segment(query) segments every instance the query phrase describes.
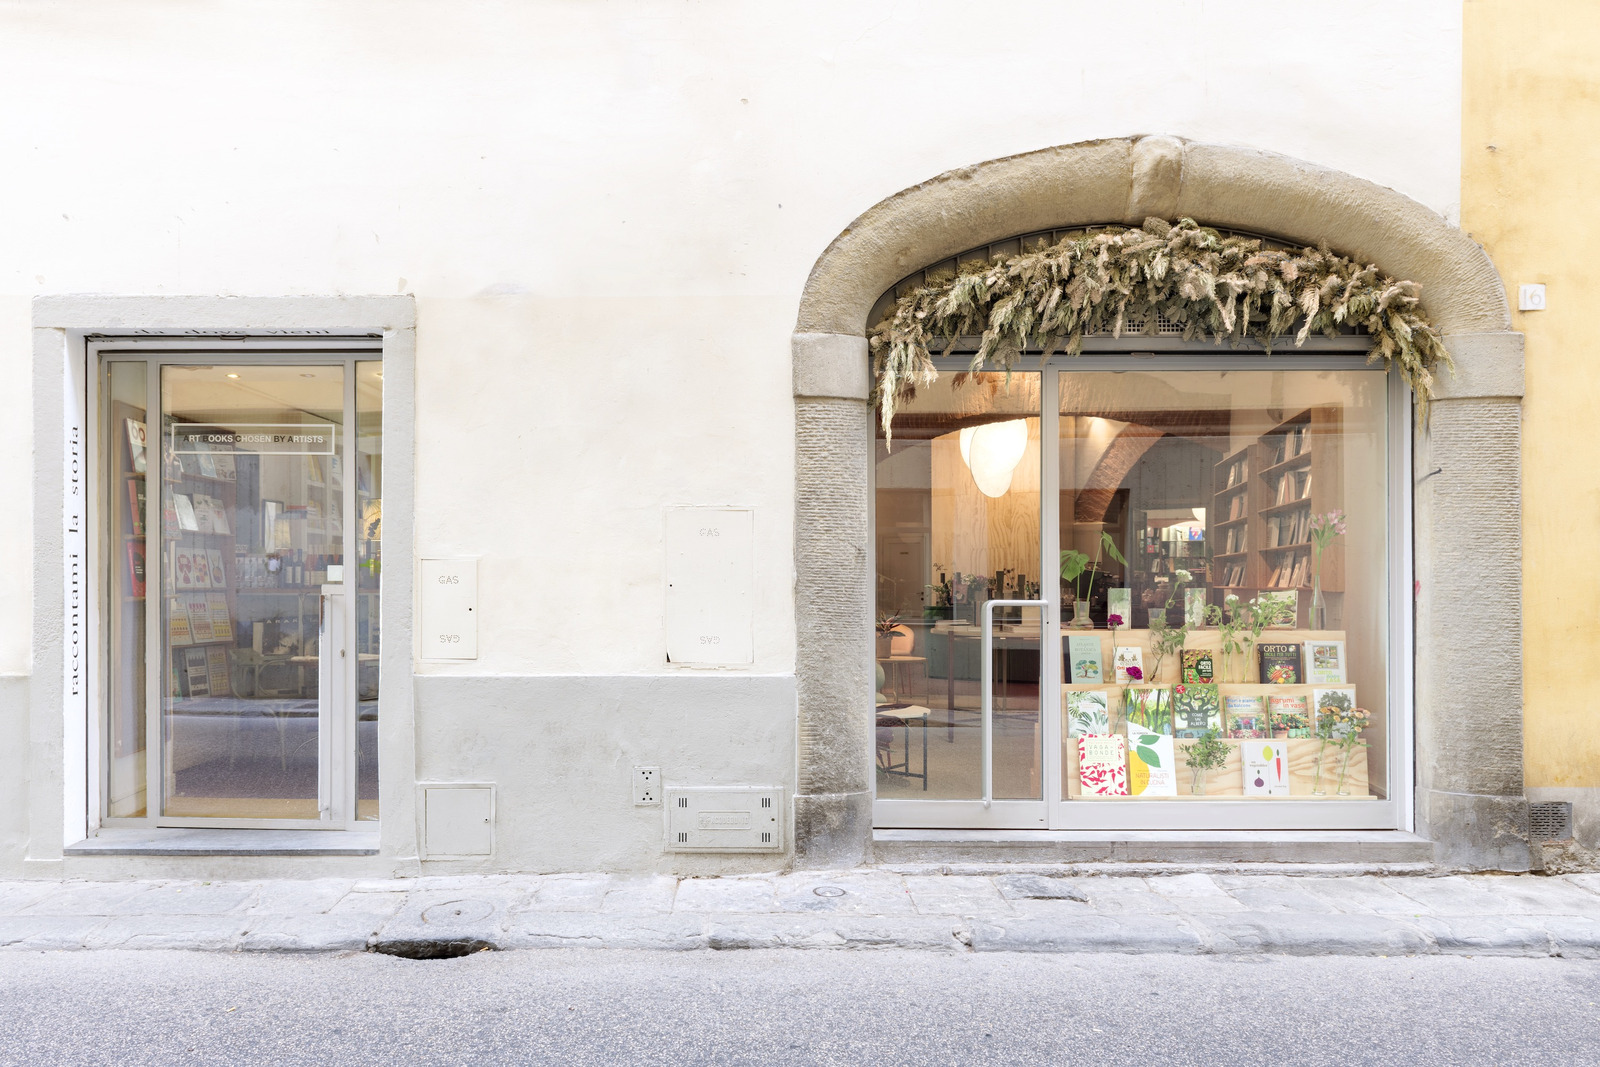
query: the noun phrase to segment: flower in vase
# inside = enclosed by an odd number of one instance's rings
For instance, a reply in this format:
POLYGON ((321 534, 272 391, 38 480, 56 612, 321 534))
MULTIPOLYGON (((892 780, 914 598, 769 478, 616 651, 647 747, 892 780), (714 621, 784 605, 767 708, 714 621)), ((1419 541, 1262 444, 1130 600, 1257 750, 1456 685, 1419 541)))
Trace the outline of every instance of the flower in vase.
POLYGON ((1126 673, 1130 681, 1135 682, 1143 681, 1143 673, 1141 668, 1137 666, 1130 666, 1126 669, 1126 673))
POLYGON ((1121 626, 1124 620, 1120 614, 1110 614, 1107 620, 1108 628, 1115 629, 1121 626))
POLYGON ((1187 584, 1193 582, 1193 576, 1191 572, 1185 569, 1176 569, 1173 574, 1177 583, 1187 584))

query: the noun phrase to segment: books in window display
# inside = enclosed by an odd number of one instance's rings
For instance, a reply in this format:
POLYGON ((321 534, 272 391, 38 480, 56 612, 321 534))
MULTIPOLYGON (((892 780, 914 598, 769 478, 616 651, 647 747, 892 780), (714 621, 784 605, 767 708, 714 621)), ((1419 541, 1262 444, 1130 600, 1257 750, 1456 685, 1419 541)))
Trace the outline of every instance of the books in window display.
POLYGON ((1104 681, 1101 659, 1102 655, 1101 638, 1097 635, 1069 635, 1067 639, 1068 645, 1069 675, 1072 684, 1098 684, 1104 681))
POLYGON ((1170 735, 1147 732, 1130 724, 1128 736, 1128 796, 1176 796, 1177 788, 1174 742, 1170 735))
POLYGON ((1228 694, 1224 699, 1224 711, 1227 737, 1235 739, 1262 738, 1267 737, 1264 713, 1264 699, 1259 695, 1228 694))
POLYGON ((1292 739, 1309 738, 1311 734, 1308 700, 1304 694, 1268 695, 1267 708, 1274 735, 1292 739))
POLYGON ((1120 733, 1077 737, 1078 773, 1082 793, 1086 795, 1109 796, 1128 796, 1128 782, 1126 740, 1120 733))
POLYGON ((1305 645, 1306 680, 1313 685, 1342 685, 1347 681, 1345 661, 1345 641, 1307 641, 1305 645))
POLYGON ((143 598, 146 594, 146 572, 145 546, 143 542, 130 540, 126 544, 128 571, 128 595, 134 598, 143 598))
POLYGON ((1110 733, 1109 712, 1109 692, 1105 690, 1068 691, 1066 702, 1067 731, 1069 737, 1106 734, 1110 733))
POLYGON ((186 695, 190 697, 210 696, 210 691, 206 649, 192 647, 184 650, 184 678, 186 695))
POLYGON ((1137 646, 1123 646, 1114 648, 1114 658, 1115 682, 1120 685, 1126 685, 1135 680, 1130 672, 1136 669, 1143 677, 1142 648, 1137 646))
POLYGON ((1124 716, 1130 723, 1130 730, 1141 729, 1154 734, 1171 735, 1173 731, 1172 690, 1166 686, 1134 688, 1127 690, 1127 705, 1124 709, 1124 716))
POLYGON ((1297 685, 1306 682, 1303 671, 1301 645, 1297 643, 1282 643, 1264 642, 1257 645, 1258 679, 1261 684, 1284 685, 1297 685))
POLYGON ((1214 681, 1214 660, 1212 651, 1197 649, 1184 649, 1181 653, 1181 681, 1186 684, 1191 683, 1208 684, 1214 681))
POLYGON ((1208 730, 1222 731, 1222 715, 1219 688, 1216 684, 1182 683, 1173 687, 1173 719, 1175 736, 1182 738, 1198 738, 1208 730))

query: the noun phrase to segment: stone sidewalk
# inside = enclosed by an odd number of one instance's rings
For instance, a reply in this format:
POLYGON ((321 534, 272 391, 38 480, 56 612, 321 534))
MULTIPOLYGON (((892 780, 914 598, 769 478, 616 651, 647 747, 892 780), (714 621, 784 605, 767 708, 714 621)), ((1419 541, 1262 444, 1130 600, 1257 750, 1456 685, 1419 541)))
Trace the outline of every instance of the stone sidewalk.
POLYGON ((896 947, 948 952, 978 951, 1398 955, 1437 953, 1600 958, 1600 875, 1441 876, 1357 873, 1138 873, 1120 867, 1101 874, 1048 868, 988 870, 864 868, 715 878, 629 878, 599 875, 424 877, 407 880, 0 882, 0 946, 12 950, 173 948, 209 951, 380 951, 427 958, 485 948, 597 947, 671 949, 896 947))

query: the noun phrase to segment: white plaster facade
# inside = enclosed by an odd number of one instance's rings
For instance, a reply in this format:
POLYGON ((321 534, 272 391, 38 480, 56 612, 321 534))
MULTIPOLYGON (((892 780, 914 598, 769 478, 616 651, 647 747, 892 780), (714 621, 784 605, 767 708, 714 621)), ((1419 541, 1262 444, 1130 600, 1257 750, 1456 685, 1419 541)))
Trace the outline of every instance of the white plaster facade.
MULTIPOLYGON (((773 857, 673 858, 660 852, 660 811, 631 804, 628 767, 659 762, 669 784, 796 786, 795 415, 790 342, 807 274, 848 222, 882 198, 957 167, 1059 144, 1147 131, 1282 153, 1391 187, 1455 222, 1459 189, 1460 5, 1454 1, 1347 4, 1338 17, 1270 2, 1015 3, 977 17, 970 5, 659 3, 340 3, 196 8, 156 2, 14 5, 0 15, 0 135, 9 148, 0 176, 0 380, 9 383, 0 428, 0 547, 13 562, 0 580, 0 872, 54 869, 71 828, 56 825, 28 799, 41 771, 29 752, 28 680, 48 635, 37 630, 32 569, 35 425, 29 400, 35 298, 67 294, 335 297, 404 294, 416 299, 416 386, 414 435, 416 553, 481 557, 480 658, 464 664, 417 663, 416 766, 384 772, 497 783, 500 794, 497 870, 770 868, 773 857), (670 667, 663 656, 663 508, 684 505, 742 505, 755 509, 754 663, 715 671, 670 667)), ((381 869, 417 870, 415 840, 387 833, 381 869)))

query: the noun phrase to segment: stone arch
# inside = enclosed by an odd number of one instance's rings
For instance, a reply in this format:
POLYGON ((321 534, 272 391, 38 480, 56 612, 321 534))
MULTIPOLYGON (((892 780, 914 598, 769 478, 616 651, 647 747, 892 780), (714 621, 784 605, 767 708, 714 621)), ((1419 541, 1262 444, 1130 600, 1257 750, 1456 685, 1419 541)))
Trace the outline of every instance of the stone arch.
POLYGON ((1522 786, 1521 662, 1486 669, 1472 662, 1472 648, 1485 628, 1520 641, 1520 464, 1505 454, 1505 441, 1520 441, 1521 334, 1512 333, 1503 284, 1482 248, 1430 209, 1398 192, 1341 172, 1271 152, 1144 135, 1059 146, 951 170, 869 207, 831 242, 812 269, 801 297, 792 349, 797 432, 796 573, 799 764, 795 815, 797 863, 813 866, 859 862, 871 854, 871 733, 860 695, 871 691, 867 470, 871 452, 866 319, 879 294, 912 271, 988 242, 1048 228, 1177 217, 1329 247, 1421 284, 1423 303, 1458 365, 1454 375, 1441 375, 1429 427, 1412 442, 1417 468, 1444 472, 1417 485, 1414 497, 1416 604, 1416 826, 1433 841, 1442 863, 1521 870, 1528 866, 1527 808, 1522 786), (1471 623, 1448 607, 1469 599, 1483 609, 1471 623), (1506 516, 1507 522, 1484 524, 1484 513, 1506 516), (1454 532, 1435 541, 1435 528, 1454 532))

